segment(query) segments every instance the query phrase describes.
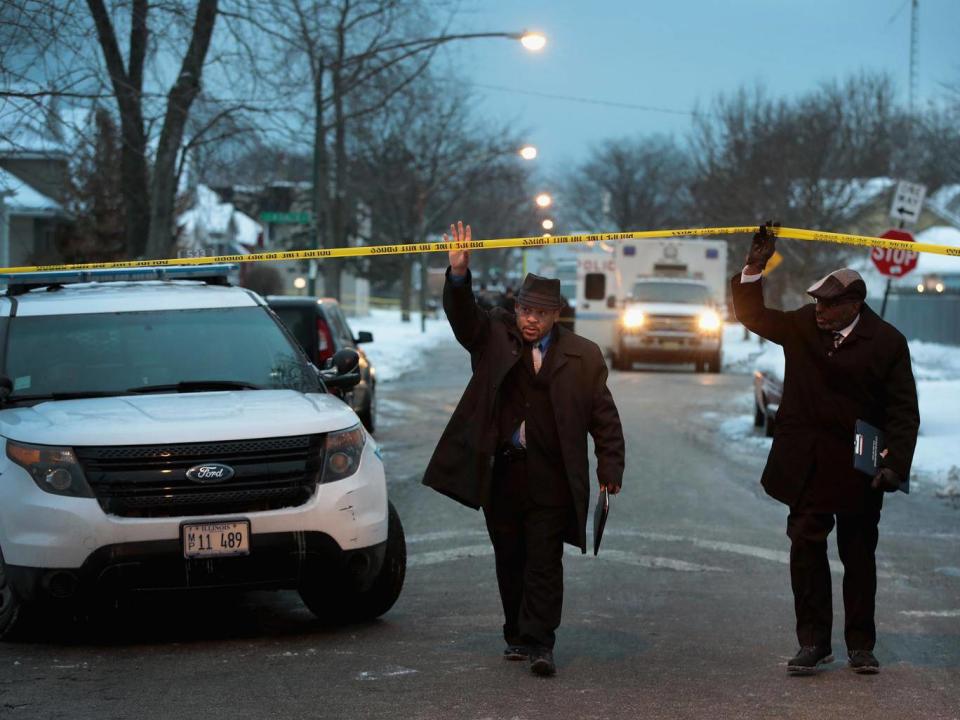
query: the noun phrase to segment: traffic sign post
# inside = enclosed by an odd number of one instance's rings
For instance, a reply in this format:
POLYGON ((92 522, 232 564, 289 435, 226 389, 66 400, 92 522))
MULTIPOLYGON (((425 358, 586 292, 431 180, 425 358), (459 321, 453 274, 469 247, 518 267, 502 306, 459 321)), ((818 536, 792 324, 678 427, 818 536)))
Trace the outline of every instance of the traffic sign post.
POLYGON ((921 184, 899 181, 893 197, 890 212, 890 216, 894 221, 899 222, 902 229, 904 223, 916 223, 919 218, 926 191, 926 186, 921 184))
MULTIPOLYGON (((885 290, 880 313, 881 318, 884 316, 891 284, 891 278, 896 277, 902 277, 915 269, 917 264, 918 252, 899 249, 872 248, 870 257, 880 273, 888 278, 885 290)), ((907 231, 896 229, 890 229, 881 236, 881 238, 910 242, 914 242, 914 237, 907 231)))

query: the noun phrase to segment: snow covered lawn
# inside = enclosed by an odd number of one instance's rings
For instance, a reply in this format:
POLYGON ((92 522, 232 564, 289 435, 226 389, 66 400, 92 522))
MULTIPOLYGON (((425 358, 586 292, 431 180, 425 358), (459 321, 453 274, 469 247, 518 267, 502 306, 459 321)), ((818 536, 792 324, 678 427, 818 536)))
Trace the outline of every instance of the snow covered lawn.
MULTIPOLYGON (((913 468, 917 486, 932 482, 944 495, 960 495, 960 347, 911 340, 909 344, 918 391, 921 425, 913 468)), ((784 361, 781 347, 767 341, 761 345, 755 335, 744 341, 742 325, 728 323, 724 335, 724 372, 751 374, 755 368, 773 372, 782 378, 784 361)), ((768 447, 771 441, 760 436, 753 426, 753 405, 751 397, 737 409, 741 413, 719 420, 718 430, 725 439, 747 439, 752 444, 768 447)))
POLYGON ((455 342, 450 326, 442 314, 435 318, 427 317, 426 333, 421 333, 421 319, 419 313, 412 313, 410 322, 402 323, 400 309, 375 309, 367 316, 347 319, 355 336, 359 331, 371 331, 375 341, 362 347, 373 364, 379 381, 389 381, 395 379, 418 364, 422 360, 423 352, 443 342, 455 342))

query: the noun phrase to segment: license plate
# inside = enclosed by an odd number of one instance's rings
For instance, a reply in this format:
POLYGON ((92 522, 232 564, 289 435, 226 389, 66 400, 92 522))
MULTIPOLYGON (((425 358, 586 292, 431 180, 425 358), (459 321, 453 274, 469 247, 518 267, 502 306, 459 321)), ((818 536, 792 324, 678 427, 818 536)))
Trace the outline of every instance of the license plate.
POLYGON ((189 523, 181 526, 184 557, 188 559, 245 555, 249 555, 250 524, 248 520, 205 523, 189 523))
POLYGON ((683 343, 676 341, 661 341, 658 348, 665 350, 678 350, 683 348, 683 343))

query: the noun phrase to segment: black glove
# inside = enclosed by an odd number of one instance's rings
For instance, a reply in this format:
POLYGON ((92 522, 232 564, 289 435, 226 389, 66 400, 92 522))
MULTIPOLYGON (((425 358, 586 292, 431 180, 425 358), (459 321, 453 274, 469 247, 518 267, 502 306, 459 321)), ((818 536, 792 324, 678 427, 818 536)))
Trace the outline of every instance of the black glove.
POLYGON ((871 484, 872 488, 889 492, 894 492, 899 489, 901 482, 899 475, 891 469, 886 467, 879 468, 873 479, 871 484))
POLYGON ((753 237, 752 243, 746 259, 746 265, 763 270, 775 251, 775 242, 776 236, 772 230, 780 227, 780 223, 768 221, 765 225, 760 225, 758 231, 753 237))

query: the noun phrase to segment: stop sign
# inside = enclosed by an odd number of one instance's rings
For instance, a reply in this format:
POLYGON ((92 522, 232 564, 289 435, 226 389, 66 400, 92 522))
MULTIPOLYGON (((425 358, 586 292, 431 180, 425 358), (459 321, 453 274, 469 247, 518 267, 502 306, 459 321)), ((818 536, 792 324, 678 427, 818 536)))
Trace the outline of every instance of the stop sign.
MULTIPOLYGON (((913 270, 917 265, 918 252, 899 249, 872 248, 871 253, 871 259, 881 274, 890 277, 901 277, 913 270)), ((913 242, 914 238, 911 234, 903 230, 891 229, 884 233, 881 238, 913 242)))

